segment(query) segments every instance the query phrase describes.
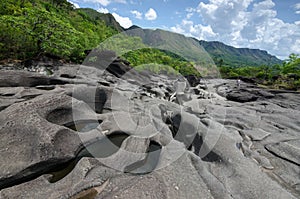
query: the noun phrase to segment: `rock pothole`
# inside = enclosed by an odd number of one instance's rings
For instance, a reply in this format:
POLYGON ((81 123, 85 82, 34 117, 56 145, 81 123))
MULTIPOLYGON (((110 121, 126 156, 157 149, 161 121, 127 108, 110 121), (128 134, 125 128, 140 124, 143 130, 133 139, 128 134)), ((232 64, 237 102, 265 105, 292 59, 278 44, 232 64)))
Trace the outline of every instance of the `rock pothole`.
POLYGON ((75 131, 80 132, 88 132, 92 130, 97 128, 103 121, 101 120, 80 120, 78 121, 74 121, 64 124, 64 126, 75 131))

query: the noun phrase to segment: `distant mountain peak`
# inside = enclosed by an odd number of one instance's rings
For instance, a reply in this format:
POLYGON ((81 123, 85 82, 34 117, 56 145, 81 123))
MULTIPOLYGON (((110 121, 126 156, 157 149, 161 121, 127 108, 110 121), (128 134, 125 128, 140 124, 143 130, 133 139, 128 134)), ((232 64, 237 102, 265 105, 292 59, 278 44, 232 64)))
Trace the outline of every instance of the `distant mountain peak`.
POLYGON ((99 19, 105 22, 106 25, 114 28, 118 31, 120 32, 124 31, 124 28, 119 24, 111 13, 101 13, 93 9, 89 8, 79 8, 78 10, 82 11, 86 14, 92 19, 95 20, 99 19))
POLYGON ((204 47, 204 48, 212 57, 215 62, 220 62, 218 61, 223 60, 224 64, 232 66, 251 66, 268 65, 281 64, 282 60, 278 59, 277 57, 270 54, 265 50, 246 48, 238 48, 231 46, 225 44, 219 41, 206 41, 203 40, 199 41, 200 45, 204 47))
POLYGON ((136 25, 132 25, 132 26, 125 30, 128 30, 139 29, 143 29, 142 28, 136 25))
POLYGON ((122 28, 118 22, 115 19, 113 15, 109 13, 107 14, 100 13, 92 9, 86 8, 81 8, 80 10, 84 11, 87 15, 93 19, 100 19, 104 21, 107 25, 113 27, 120 32, 125 31, 130 36, 136 36, 141 38, 144 43, 153 47, 161 48, 166 50, 173 51, 193 60, 193 58, 202 59, 199 55, 200 54, 204 55, 206 53, 215 63, 217 66, 219 62, 225 65, 237 67, 242 66, 248 66, 271 65, 283 63, 281 62, 283 61, 274 56, 269 54, 267 51, 258 49, 242 48, 238 48, 231 46, 225 44, 219 41, 210 41, 198 40, 194 38, 184 36, 184 35, 160 29, 144 29, 136 25, 133 25, 127 29, 122 28))
POLYGON ((129 28, 128 35, 133 36, 137 36, 141 38, 144 43, 153 47, 162 48, 167 50, 172 51, 190 60, 194 61, 194 58, 198 59, 205 59, 205 56, 210 56, 217 66, 220 64, 237 67, 242 66, 251 66, 270 65, 279 64, 283 62, 274 56, 269 54, 267 51, 258 49, 242 48, 236 48, 232 46, 227 45, 219 41, 208 41, 200 40, 200 41, 195 38, 187 37, 181 34, 176 33, 160 29, 144 29, 134 25, 129 28))

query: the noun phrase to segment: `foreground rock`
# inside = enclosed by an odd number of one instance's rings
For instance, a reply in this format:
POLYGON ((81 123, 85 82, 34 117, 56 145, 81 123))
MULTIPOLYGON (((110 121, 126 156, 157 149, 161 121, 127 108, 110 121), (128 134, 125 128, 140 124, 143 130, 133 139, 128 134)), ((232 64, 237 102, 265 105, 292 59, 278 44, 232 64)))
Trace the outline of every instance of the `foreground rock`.
POLYGON ((0 126, 1 139, 0 144, 0 198, 273 198, 300 198, 300 149, 300 126, 299 122, 300 94, 260 89, 251 84, 243 83, 239 89, 234 81, 217 79, 202 80, 205 84, 197 85, 194 80, 192 85, 178 77, 145 73, 139 74, 116 60, 108 70, 104 70, 86 66, 62 66, 50 77, 22 71, 0 71, 0 99, 1 103, 0 126))

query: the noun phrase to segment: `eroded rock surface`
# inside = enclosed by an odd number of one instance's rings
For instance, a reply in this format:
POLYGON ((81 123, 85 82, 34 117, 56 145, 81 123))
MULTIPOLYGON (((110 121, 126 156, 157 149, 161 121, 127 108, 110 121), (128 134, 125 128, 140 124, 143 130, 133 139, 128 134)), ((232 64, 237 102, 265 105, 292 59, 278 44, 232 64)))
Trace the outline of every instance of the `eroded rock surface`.
POLYGON ((60 65, 51 77, 23 71, 0 71, 0 136, 0 198, 162 198, 300 198, 300 121, 300 94, 295 92, 264 90, 252 84, 242 82, 239 88, 233 80, 212 79, 202 80, 197 86, 195 78, 190 79, 191 85, 181 77, 136 72, 123 62, 117 60, 106 70, 95 67, 76 65, 60 65))

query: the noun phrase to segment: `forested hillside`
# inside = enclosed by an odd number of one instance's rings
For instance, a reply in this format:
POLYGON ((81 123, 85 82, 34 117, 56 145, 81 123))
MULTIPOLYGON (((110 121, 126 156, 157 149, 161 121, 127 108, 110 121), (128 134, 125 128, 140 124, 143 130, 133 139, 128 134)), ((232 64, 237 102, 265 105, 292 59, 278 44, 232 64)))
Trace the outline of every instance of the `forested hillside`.
POLYGON ((97 11, 93 9, 89 8, 79 8, 78 11, 81 11, 87 14, 90 18, 90 19, 95 20, 95 21, 100 20, 104 21, 106 25, 115 29, 119 31, 120 32, 124 31, 124 30, 121 26, 116 20, 113 16, 113 15, 109 13, 105 14, 106 13, 100 13, 97 11))
MULTIPOLYGON (((111 14, 104 14, 88 8, 75 9, 72 4, 64 0, 54 0, 50 1, 42 0, 10 0, 3 2, 0 6, 0 60, 14 59, 23 60, 34 58, 44 54, 50 54, 60 58, 78 63, 83 62, 86 56, 85 51, 95 48, 108 38, 119 33, 124 30, 111 14)), ((117 39, 113 37, 114 42, 113 46, 105 46, 104 50, 110 50, 114 47, 118 56, 122 56, 130 61, 134 66, 153 63, 158 64, 162 64, 170 66, 184 74, 199 74, 190 62, 175 57, 167 52, 153 49, 147 50, 148 46, 144 44, 137 38, 128 36, 117 39), (123 55, 122 48, 136 47, 139 42, 143 50, 139 50, 123 55)))
POLYGON ((74 9, 73 5, 65 0, 7 0, 0 3, 0 60, 7 59, 25 59, 34 57, 44 53, 49 53, 65 59, 77 62, 82 61, 85 55, 83 51, 96 47, 100 42, 118 32, 115 28, 106 25, 104 21, 100 18, 92 18, 85 12, 79 9, 74 9))
POLYGON ((85 60, 84 64, 93 65, 102 64, 100 63, 107 59, 109 61, 115 54, 130 63, 131 66, 136 67, 137 70, 145 69, 157 73, 176 73, 178 72, 183 75, 193 75, 200 76, 199 71, 195 67, 195 63, 190 61, 179 55, 171 51, 160 49, 154 48, 145 44, 140 37, 134 36, 129 36, 124 32, 113 36, 103 42, 93 50, 85 60), (105 53, 101 53, 104 51, 111 51, 115 53, 113 53, 105 53))
POLYGON ((76 9, 66 0, 7 0, 0 3, 0 61, 35 59, 41 55, 48 54, 69 61, 82 64, 86 56, 86 52, 102 45, 102 50, 115 50, 117 54, 130 62, 132 66, 139 66, 145 64, 153 64, 148 68, 156 72, 168 69, 162 65, 169 66, 184 75, 193 74, 197 75, 214 74, 219 70, 224 78, 231 78, 246 77, 255 79, 264 84, 281 88, 297 89, 300 85, 300 64, 298 55, 292 54, 288 60, 284 62, 262 50, 243 48, 235 48, 219 42, 211 42, 201 41, 178 34, 158 29, 154 30, 144 29, 134 26, 126 30, 126 33, 118 37, 114 37, 124 30, 111 14, 103 14, 89 8, 76 9), (109 37, 112 42, 106 42, 109 37))
POLYGON ((208 56, 218 66, 232 66, 236 67, 249 66, 271 65, 283 63, 276 57, 269 54, 265 51, 257 49, 241 48, 235 48, 231 46, 226 45, 221 42, 216 42, 200 41, 194 38, 189 38, 179 34, 158 29, 154 30, 148 29, 143 29, 136 26, 132 26, 128 32, 129 35, 141 37, 144 43, 152 46, 169 50, 172 49, 172 51, 178 53, 188 59, 193 61, 200 62, 208 64, 209 61, 208 56))
POLYGON ((249 66, 254 66, 269 65, 269 66, 282 63, 282 60, 279 59, 274 56, 271 55, 266 51, 261 50, 257 49, 241 48, 236 48, 217 41, 209 41, 211 42, 201 40, 200 42, 199 40, 200 45, 209 53, 214 61, 219 67, 224 66, 240 67, 249 66))
POLYGON ((125 33, 132 36, 140 37, 145 44, 150 46, 154 48, 157 48, 170 51, 177 54, 186 59, 193 62, 200 63, 207 66, 207 65, 214 64, 210 56, 205 50, 199 43, 198 41, 192 38, 186 37, 183 35, 159 29, 151 30, 153 29, 143 29, 137 26, 133 26, 125 33))

